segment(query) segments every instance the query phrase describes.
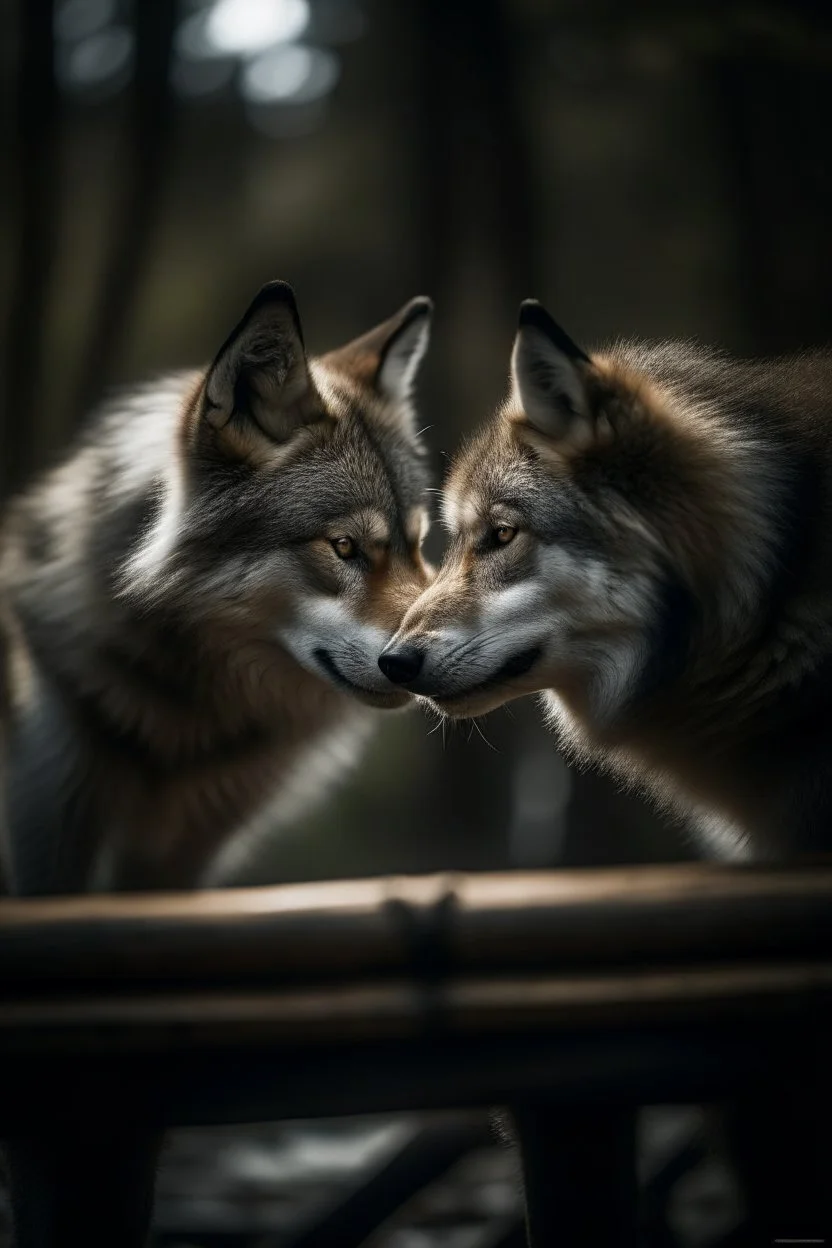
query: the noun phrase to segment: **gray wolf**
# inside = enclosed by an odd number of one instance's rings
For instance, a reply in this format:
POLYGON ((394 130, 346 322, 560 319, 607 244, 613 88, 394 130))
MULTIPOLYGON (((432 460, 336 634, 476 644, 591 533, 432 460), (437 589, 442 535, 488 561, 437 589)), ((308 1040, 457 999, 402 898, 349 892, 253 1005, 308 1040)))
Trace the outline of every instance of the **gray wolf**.
POLYGON ((567 752, 639 786, 690 824, 706 853, 767 860, 832 849, 832 418, 832 353, 823 349, 766 361, 742 360, 691 343, 622 341, 591 355, 576 345, 535 300, 523 303, 512 357, 510 395, 457 457, 444 489, 444 520, 450 531, 450 546, 437 578, 410 608, 379 662, 386 676, 450 716, 477 716, 522 695, 537 693, 567 752))
MULTIPOLYGON (((450 548, 435 580, 409 610, 379 661, 384 674, 449 717, 476 716, 526 694, 538 694, 567 754, 641 788, 691 828, 702 852, 720 857, 774 861, 832 850, 832 352, 819 350, 767 361, 741 360, 690 343, 622 341, 591 355, 576 345, 538 303, 523 304, 512 357, 509 398, 455 459, 443 495, 450 548)), ((730 1106, 724 1129, 736 1148, 749 1216, 749 1243, 770 1243, 787 1235, 827 1236, 832 1225, 825 1128, 827 1099, 817 1091, 815 1066, 802 1091, 789 1083, 757 1090, 730 1106)), ((559 1240, 568 1213, 552 1176, 588 1154, 613 1161, 609 1208, 578 1212, 583 1227, 599 1215, 606 1243, 635 1224, 635 1118, 613 1112, 576 1122, 561 1109, 534 1102, 511 1106, 529 1198, 529 1241, 542 1246, 559 1240)))
POLYGON ((419 549, 426 529, 426 461, 415 422, 411 391, 430 336, 431 301, 419 297, 355 342, 317 358, 307 358, 294 292, 280 281, 263 287, 208 368, 170 376, 118 398, 99 414, 63 460, 9 506, 0 534, 0 716, 5 798, 4 877, 17 894, 190 886, 215 881, 257 836, 296 816, 354 762, 380 709, 400 707, 410 699, 380 673, 376 658, 429 577, 419 549))

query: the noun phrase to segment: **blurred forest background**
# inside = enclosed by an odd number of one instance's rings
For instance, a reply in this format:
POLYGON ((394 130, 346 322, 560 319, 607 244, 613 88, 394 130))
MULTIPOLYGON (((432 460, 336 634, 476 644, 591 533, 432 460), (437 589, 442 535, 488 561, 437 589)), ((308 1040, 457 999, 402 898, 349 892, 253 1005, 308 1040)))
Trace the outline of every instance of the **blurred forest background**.
MULTIPOLYGON (((545 301, 579 341, 593 344, 615 335, 696 336, 739 352, 772 353, 832 339, 832 169, 828 134, 832 43, 828 3, 660 3, 614 0, 164 0, 2 0, 0 28, 3 187, 0 209, 4 312, 0 462, 5 493, 54 456, 108 388, 208 359, 261 283, 277 275, 295 285, 311 350, 324 350, 366 329, 418 292, 433 295, 438 311, 420 397, 438 474, 461 437, 490 411, 503 392, 518 301, 532 295, 545 301)), ((603 780, 567 771, 531 702, 442 734, 418 712, 389 718, 360 770, 328 806, 270 848, 245 878, 267 881, 447 867, 479 868, 677 858, 689 853, 681 836, 603 780)))

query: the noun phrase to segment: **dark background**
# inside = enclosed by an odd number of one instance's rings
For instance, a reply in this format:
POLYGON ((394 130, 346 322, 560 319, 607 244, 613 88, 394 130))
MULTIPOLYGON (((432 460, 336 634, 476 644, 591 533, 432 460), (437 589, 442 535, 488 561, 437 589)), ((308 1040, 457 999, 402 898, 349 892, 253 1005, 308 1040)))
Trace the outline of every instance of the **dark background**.
MULTIPOLYGON (((801 3, 625 3, 621 0, 181 0, 0 0, 0 288, 4 308, 0 488, 5 495, 58 453, 89 409, 110 387, 208 360, 262 281, 279 276, 295 285, 311 350, 328 349, 368 328, 418 292, 437 300, 434 344, 424 370, 420 404, 438 475, 457 443, 502 398, 518 301, 536 295, 587 346, 618 335, 694 336, 741 353, 776 353, 832 339, 829 5, 801 3)), ((273 844, 245 878, 258 882, 446 867, 479 868, 678 858, 690 852, 679 834, 603 780, 566 769, 531 702, 442 733, 418 712, 390 717, 360 769, 324 808, 273 844)), ((322 1136, 279 1128, 216 1137, 210 1165, 205 1141, 181 1136, 159 1191, 162 1210, 187 1188, 185 1220, 216 1222, 224 1185, 250 1209, 265 1200, 275 1226, 278 1181, 313 1194, 319 1167, 341 1174, 361 1154, 362 1127, 345 1125, 322 1136)), ((685 1243, 706 1243, 701 1216, 685 1243)))

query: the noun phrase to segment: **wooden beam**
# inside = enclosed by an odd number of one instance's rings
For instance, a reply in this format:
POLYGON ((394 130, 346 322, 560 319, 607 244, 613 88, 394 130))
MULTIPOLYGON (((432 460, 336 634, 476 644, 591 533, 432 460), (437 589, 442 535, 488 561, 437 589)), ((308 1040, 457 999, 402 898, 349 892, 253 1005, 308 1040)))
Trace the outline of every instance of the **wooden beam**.
POLYGON ((688 865, 604 870, 398 877, 197 893, 7 900, 0 903, 0 1000, 57 988, 65 996, 74 986, 88 993, 97 983, 116 993, 151 985, 153 992, 200 990, 213 986, 275 986, 396 977, 416 980, 515 973, 536 976, 589 972, 738 963, 820 962, 832 955, 832 869, 826 866, 773 870, 688 865))

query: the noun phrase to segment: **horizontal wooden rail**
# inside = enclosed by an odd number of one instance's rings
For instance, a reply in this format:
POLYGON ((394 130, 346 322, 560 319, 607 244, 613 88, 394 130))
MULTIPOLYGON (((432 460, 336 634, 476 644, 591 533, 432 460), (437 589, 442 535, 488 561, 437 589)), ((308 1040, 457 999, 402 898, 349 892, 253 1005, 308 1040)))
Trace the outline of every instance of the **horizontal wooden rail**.
POLYGON ((411 982, 332 984, 313 991, 225 992, 76 996, 6 1002, 0 1008, 0 1053, 43 1050, 82 1051, 193 1049, 231 1043, 238 1045, 333 1045, 375 1040, 418 1038, 427 1030, 451 1034, 560 1030, 596 1026, 620 1027, 646 1023, 694 1021, 705 1016, 710 1022, 779 1017, 832 1005, 832 960, 824 963, 768 964, 758 966, 697 967, 614 976, 563 976, 449 980, 426 990, 411 982))
POLYGON ((557 1098, 621 1097, 634 1102, 703 1096, 750 1078, 764 1079, 828 1046, 832 1028, 832 869, 827 865, 778 871, 689 865, 644 869, 408 877, 192 894, 5 901, 0 904, 0 1123, 84 1112, 85 1098, 129 1097, 133 1114, 163 1124, 490 1103, 538 1088, 557 1098))
POLYGON ((192 893, 106 896, 0 901, 0 999, 49 985, 70 988, 101 981, 120 988, 150 984, 160 990, 188 986, 297 983, 343 978, 493 973, 523 969, 529 973, 738 960, 816 959, 832 953, 832 866, 775 870, 686 865, 640 868, 401 877, 192 893))

